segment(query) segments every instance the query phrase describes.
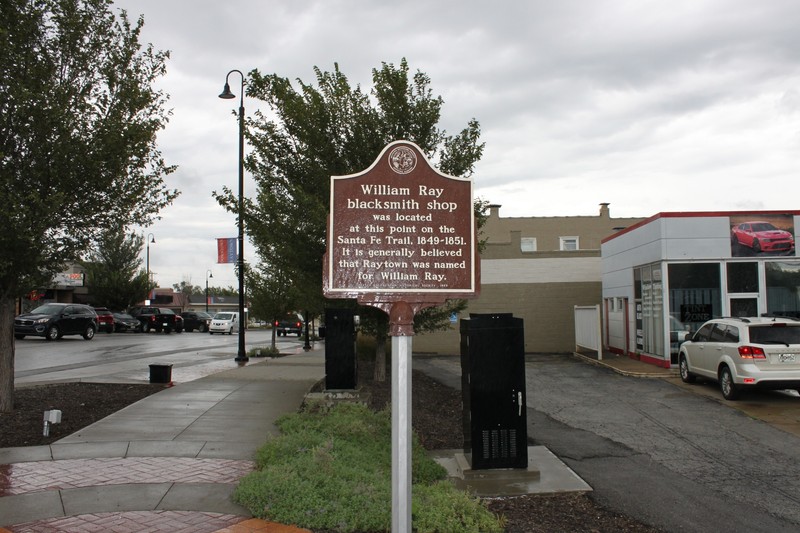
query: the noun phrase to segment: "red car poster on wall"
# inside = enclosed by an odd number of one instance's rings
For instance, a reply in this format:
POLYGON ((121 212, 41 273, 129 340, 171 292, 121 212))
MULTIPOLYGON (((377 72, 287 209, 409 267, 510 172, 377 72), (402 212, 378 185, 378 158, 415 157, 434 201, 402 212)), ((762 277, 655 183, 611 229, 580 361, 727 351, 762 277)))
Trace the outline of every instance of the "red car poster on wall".
POLYGON ((736 257, 745 257, 775 255, 795 255, 795 245, 793 217, 789 215, 761 214, 752 214, 750 215, 739 215, 730 217, 731 231, 731 256, 736 257))

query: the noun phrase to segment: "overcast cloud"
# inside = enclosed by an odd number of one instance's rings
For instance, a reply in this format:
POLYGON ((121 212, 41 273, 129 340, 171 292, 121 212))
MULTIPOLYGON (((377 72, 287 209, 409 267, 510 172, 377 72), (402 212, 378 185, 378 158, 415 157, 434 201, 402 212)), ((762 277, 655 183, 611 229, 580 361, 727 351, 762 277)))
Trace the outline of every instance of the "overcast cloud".
MULTIPOLYGON (((220 3, 203 0, 119 0, 114 6, 145 17, 143 40, 172 53, 162 87, 169 95, 173 116, 159 143, 168 163, 180 166, 169 184, 184 192, 150 229, 157 241, 150 248, 150 266, 161 287, 185 280, 203 286, 207 268, 214 273, 210 285, 236 286, 232 265, 216 265, 216 238, 236 236, 235 218, 213 201, 211 191, 237 187, 237 100, 218 100, 228 70, 258 70, 312 83, 314 65, 330 72, 336 62, 354 85, 371 88, 371 69, 406 58, 411 69, 429 74, 434 92, 445 99, 441 126, 454 135, 473 117, 480 122, 486 149, 474 176, 476 195, 501 206, 501 216, 597 215, 600 202, 609 202, 612 217, 647 216, 666 211, 799 210, 800 128, 800 3, 795 0, 677 0, 457 1, 415 0, 394 3, 347 0, 245 0, 220 3)), ((245 98, 246 113, 267 107, 261 102, 245 98)), ((248 176, 245 195, 256 192, 248 176)), ((238 94, 238 77, 232 77, 232 88, 238 94)), ((246 250, 248 261, 257 260, 246 250)))

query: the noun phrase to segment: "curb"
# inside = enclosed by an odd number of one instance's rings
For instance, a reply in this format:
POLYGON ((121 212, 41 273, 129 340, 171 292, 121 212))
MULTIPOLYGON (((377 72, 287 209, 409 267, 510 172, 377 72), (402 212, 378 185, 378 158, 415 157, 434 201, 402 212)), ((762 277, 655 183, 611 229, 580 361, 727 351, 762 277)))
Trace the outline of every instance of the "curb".
POLYGON ((657 371, 637 371, 621 369, 611 364, 574 352, 573 351, 573 356, 580 360, 593 365, 600 366, 610 369, 619 374, 630 377, 647 378, 668 378, 677 376, 677 370, 665 369, 660 369, 657 371))

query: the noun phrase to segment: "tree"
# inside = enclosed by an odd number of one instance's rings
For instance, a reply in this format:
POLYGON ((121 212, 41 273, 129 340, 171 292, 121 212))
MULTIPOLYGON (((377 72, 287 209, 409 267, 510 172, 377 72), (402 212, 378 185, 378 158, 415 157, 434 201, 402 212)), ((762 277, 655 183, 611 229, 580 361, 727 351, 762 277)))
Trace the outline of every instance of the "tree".
POLYGON ((0 206, 0 226, 4 227, 0 237, 0 413, 13 409, 14 352, 13 321, 15 298, 35 287, 50 284, 53 276, 69 262, 78 260, 100 232, 124 224, 149 225, 159 210, 173 202, 179 191, 167 189, 164 179, 175 168, 166 164, 156 146, 156 134, 167 124, 166 96, 152 86, 164 72, 168 54, 138 43, 144 19, 132 25, 124 11, 116 18, 107 0, 6 0, 0 13, 0 206))
MULTIPOLYGON (((289 312, 297 308, 293 285, 287 281, 282 272, 261 262, 257 269, 248 269, 247 275, 248 296, 252 308, 251 315, 261 317, 273 322, 282 318, 289 312)), ((276 349, 276 329, 272 327, 271 348, 276 349)))
MULTIPOLYGON (((275 113, 276 120, 258 111, 247 122, 246 135, 252 150, 246 160, 247 170, 253 174, 257 187, 256 199, 246 202, 244 219, 246 229, 261 260, 284 275, 289 282, 300 291, 299 307, 322 308, 322 257, 324 253, 329 199, 330 176, 351 174, 368 168, 386 145, 400 138, 414 142, 443 173, 469 178, 483 151, 478 122, 473 118, 459 134, 452 136, 437 128, 444 99, 431 93, 429 77, 421 72, 411 74, 404 58, 398 66, 384 63, 372 72, 373 87, 369 94, 352 85, 336 64, 333 72, 324 72, 315 66, 316 86, 297 80, 297 90, 288 79, 274 75, 263 75, 256 70, 249 73, 247 95, 265 101, 275 113)), ((230 211, 236 211, 236 198, 228 188, 214 195, 230 211)))
POLYGON ((135 233, 127 233, 123 227, 116 227, 103 232, 95 248, 89 253, 87 261, 82 262, 85 271, 93 305, 107 307, 113 310, 122 310, 132 306, 143 299, 150 289, 146 272, 140 269, 142 262, 140 255, 144 245, 144 237, 135 233))
POLYGON ((184 279, 179 283, 173 284, 173 290, 176 296, 182 312, 190 304, 192 295, 204 295, 204 288, 192 284, 190 279, 184 279))

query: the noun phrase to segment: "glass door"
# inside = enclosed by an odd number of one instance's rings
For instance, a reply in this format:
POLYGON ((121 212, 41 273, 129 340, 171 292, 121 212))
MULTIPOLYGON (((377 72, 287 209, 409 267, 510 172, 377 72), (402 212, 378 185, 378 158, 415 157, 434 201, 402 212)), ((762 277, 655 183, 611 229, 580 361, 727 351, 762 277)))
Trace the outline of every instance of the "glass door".
POLYGON ((729 313, 731 317, 755 317, 759 316, 758 303, 758 297, 739 297, 729 296, 729 313))

